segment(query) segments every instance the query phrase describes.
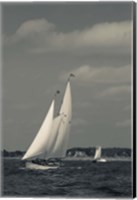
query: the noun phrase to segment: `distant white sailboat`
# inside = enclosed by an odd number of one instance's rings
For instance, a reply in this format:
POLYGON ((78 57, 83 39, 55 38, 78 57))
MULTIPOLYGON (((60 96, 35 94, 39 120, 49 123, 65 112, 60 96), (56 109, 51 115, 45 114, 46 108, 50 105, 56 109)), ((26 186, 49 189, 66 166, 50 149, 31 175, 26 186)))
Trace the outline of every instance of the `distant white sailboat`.
MULTIPOLYGON (((41 157, 45 159, 46 160, 50 158, 61 158, 65 156, 67 148, 67 144, 69 135, 70 128, 72 115, 72 107, 70 79, 71 76, 75 76, 72 74, 70 74, 67 84, 64 96, 60 110, 58 116, 54 117, 55 99, 55 97, 53 100, 51 104, 48 112, 37 134, 32 143, 23 157, 22 160, 31 160, 35 158, 39 158, 41 157)), ((27 168, 36 169, 43 169, 56 168, 59 166, 40 165, 36 163, 30 162, 26 162, 26 166, 27 168)))
POLYGON ((97 146, 94 157, 93 162, 106 162, 106 159, 102 158, 101 157, 101 147, 99 146, 98 148, 97 146))

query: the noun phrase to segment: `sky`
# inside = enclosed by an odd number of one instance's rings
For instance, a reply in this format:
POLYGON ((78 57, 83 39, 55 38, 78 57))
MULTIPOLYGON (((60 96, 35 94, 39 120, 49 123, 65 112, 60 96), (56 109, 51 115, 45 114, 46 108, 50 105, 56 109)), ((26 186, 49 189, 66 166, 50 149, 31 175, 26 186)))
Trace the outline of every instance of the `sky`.
POLYGON ((85 3, 79 2, 54 2, 48 3, 44 2, 42 3, 2 3, 2 104, 2 144, 3 148, 11 151, 18 150, 26 150, 37 133, 43 120, 44 119, 56 90, 59 89, 61 93, 57 100, 55 114, 58 112, 61 100, 65 90, 68 75, 73 72, 76 77, 71 81, 72 97, 72 123, 68 148, 75 147, 94 147, 98 145, 105 147, 131 147, 131 100, 132 82, 131 78, 132 66, 132 2, 89 2, 85 3))

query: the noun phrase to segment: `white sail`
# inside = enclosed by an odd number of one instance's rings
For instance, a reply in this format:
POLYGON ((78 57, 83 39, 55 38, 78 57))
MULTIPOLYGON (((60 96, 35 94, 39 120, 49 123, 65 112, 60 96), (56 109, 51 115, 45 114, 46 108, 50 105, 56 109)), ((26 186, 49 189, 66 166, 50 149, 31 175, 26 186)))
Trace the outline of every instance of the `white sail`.
POLYGON ((94 158, 96 160, 101 158, 101 147, 97 147, 96 150, 94 158))
POLYGON ((32 143, 28 150, 22 159, 23 160, 31 158, 47 152, 49 151, 48 147, 49 148, 48 144, 51 131, 51 128, 53 124, 54 105, 54 100, 53 100, 49 109, 47 116, 46 116, 44 121, 38 133, 32 143))
POLYGON ((71 91, 70 82, 68 81, 64 96, 62 105, 60 111, 61 120, 59 129, 58 134, 58 135, 55 145, 53 149, 53 153, 54 153, 58 152, 58 156, 60 157, 65 156, 66 148, 67 148, 68 136, 70 128, 71 119, 72 115, 72 110, 71 95, 71 91))
POLYGON ((60 157, 64 156, 66 151, 68 140, 69 133, 71 120, 72 115, 72 111, 71 94, 70 82, 68 79, 68 81, 65 92, 61 107, 59 114, 55 119, 54 116, 54 99, 52 102, 50 108, 46 117, 40 129, 28 150, 22 159, 23 160, 31 158, 38 156, 43 156, 47 158, 56 157, 60 157))
POLYGON ((58 136, 58 132, 61 120, 61 116, 60 115, 56 117, 53 121, 52 128, 51 129, 51 133, 49 138, 48 147, 49 151, 47 156, 46 154, 46 158, 49 157, 53 157, 54 155, 53 156, 52 151, 53 149, 58 136))

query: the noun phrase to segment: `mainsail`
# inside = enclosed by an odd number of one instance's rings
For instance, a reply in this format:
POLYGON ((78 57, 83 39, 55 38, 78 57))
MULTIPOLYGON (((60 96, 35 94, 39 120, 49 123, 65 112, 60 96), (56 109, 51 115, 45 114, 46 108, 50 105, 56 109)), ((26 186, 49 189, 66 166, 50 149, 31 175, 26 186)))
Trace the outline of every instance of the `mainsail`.
POLYGON ((57 156, 55 157, 60 157, 64 156, 66 151, 70 126, 72 114, 72 110, 71 95, 70 81, 68 80, 67 86, 65 92, 59 115, 54 118, 54 108, 55 100, 53 100, 50 107, 47 115, 39 131, 34 140, 30 146, 28 150, 22 159, 23 160, 31 158, 38 156, 43 155, 47 158, 57 156))
POLYGON ((53 152, 53 156, 55 154, 60 157, 65 156, 65 154, 67 146, 68 139, 70 128, 71 121, 72 115, 72 109, 71 96, 71 92, 70 81, 68 81, 64 96, 62 105, 60 111, 61 120, 60 125, 58 132, 58 136, 52 152, 53 152))
POLYGON ((51 134, 49 139, 48 146, 49 151, 47 155, 45 155, 47 159, 49 157, 50 158, 55 156, 53 153, 53 149, 57 139, 58 135, 58 133, 61 121, 61 116, 60 115, 58 116, 53 120, 53 124, 51 130, 51 134))

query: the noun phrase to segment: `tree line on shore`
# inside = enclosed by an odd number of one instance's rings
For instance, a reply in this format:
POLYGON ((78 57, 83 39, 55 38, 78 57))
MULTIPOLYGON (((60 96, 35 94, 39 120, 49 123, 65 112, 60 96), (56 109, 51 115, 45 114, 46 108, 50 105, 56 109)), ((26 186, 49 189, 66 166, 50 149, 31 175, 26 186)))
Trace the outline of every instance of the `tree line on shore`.
MULTIPOLYGON (((115 147, 113 148, 102 148, 102 156, 105 157, 113 157, 120 156, 127 157, 131 157, 131 149, 129 148, 119 148, 115 147)), ((77 151, 77 153, 80 152, 84 154, 82 155, 89 156, 94 156, 95 154, 96 147, 90 147, 86 148, 76 147, 77 148, 72 148, 67 150, 66 155, 73 156, 75 156, 77 151)))
MULTIPOLYGON (((113 148, 102 148, 102 156, 107 157, 118 157, 116 156, 122 157, 120 156, 125 157, 131 157, 131 149, 129 148, 119 148, 115 147, 113 148)), ((94 156, 95 152, 95 149, 97 148, 93 147, 84 148, 82 147, 75 147, 68 149, 66 152, 66 156, 68 156, 72 157, 77 155, 86 156, 94 156)), ((4 149, 2 152, 2 156, 5 157, 22 157, 25 153, 25 151, 18 151, 20 150, 14 151, 8 151, 4 149)))

